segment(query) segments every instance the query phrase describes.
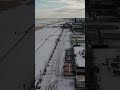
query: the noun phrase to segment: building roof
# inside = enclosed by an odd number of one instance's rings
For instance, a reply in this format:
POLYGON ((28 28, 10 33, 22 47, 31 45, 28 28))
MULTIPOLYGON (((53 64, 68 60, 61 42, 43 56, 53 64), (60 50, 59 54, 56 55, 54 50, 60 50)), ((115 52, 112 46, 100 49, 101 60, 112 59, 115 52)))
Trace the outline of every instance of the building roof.
POLYGON ((85 76, 83 75, 78 75, 77 74, 76 79, 80 81, 85 81, 85 76))
POLYGON ((82 51, 86 48, 83 46, 75 46, 73 47, 74 49, 74 53, 76 56, 75 57, 76 65, 79 67, 85 67, 85 58, 83 58, 81 52, 82 54, 82 51))

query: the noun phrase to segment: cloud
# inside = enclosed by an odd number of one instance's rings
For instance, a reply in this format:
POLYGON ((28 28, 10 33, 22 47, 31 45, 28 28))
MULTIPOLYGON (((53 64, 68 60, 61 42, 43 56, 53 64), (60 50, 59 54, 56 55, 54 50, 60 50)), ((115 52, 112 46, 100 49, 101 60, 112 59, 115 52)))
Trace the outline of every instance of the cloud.
MULTIPOLYGON (((37 18, 55 18, 55 17, 59 18, 63 17, 64 18, 69 17, 73 18, 71 17, 75 18, 74 17, 84 18, 85 16, 85 1, 83 0, 45 0, 47 1, 43 0, 38 0, 40 1, 35 3, 37 4, 36 5, 35 8, 36 6, 35 15, 37 18)), ((39 1, 37 0, 35 0, 37 1, 39 1)))

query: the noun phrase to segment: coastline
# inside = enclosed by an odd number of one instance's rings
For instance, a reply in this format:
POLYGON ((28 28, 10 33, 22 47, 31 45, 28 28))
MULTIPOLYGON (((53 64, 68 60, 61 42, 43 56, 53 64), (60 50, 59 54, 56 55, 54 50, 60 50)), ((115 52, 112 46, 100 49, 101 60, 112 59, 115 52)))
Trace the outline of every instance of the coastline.
POLYGON ((46 26, 44 25, 42 26, 35 26, 35 31, 38 30, 40 30, 44 28, 46 26))
POLYGON ((43 24, 37 25, 35 25, 35 31, 40 30, 49 25, 52 25, 56 23, 59 23, 65 20, 63 19, 64 20, 59 19, 55 21, 51 21, 43 24), (51 24, 51 22, 52 22, 52 23, 51 24))

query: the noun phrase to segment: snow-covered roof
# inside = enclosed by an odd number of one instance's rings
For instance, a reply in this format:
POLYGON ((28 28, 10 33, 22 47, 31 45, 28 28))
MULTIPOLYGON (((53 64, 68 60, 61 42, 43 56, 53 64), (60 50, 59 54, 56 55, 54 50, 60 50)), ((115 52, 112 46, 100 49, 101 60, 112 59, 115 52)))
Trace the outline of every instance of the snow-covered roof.
POLYGON ((85 38, 85 35, 82 33, 78 33, 76 34, 77 33, 69 35, 72 37, 70 38, 78 38, 76 37, 81 38, 85 38))
POLYGON ((78 75, 77 74, 76 79, 80 81, 85 81, 85 76, 83 75, 78 75))
POLYGON ((80 47, 81 46, 85 47, 85 43, 80 43, 80 47))
POLYGON ((85 58, 83 58, 81 54, 82 52, 85 48, 84 46, 75 46, 73 47, 74 49, 74 54, 76 55, 75 60, 78 67, 85 67, 85 58))

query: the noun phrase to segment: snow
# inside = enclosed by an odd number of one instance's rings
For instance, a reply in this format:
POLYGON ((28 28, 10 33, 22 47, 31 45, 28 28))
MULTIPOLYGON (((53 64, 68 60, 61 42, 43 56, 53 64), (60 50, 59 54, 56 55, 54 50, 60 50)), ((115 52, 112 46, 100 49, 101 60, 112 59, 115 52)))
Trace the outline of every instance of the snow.
MULTIPOLYGON (((63 73, 64 72, 63 70, 65 55, 65 50, 71 48, 70 37, 70 35, 73 33, 68 29, 61 29, 59 26, 69 21, 70 20, 65 20, 61 22, 48 25, 43 28, 39 30, 36 30, 35 35, 35 65, 36 63, 35 70, 35 75, 36 83, 41 77, 42 81, 43 82, 40 82, 36 85, 42 87, 39 89, 35 89, 38 90, 75 90, 75 77, 64 76, 63 73), (44 75, 40 75, 40 69, 42 74, 45 68, 46 66, 46 73, 44 75), (56 41, 59 37, 59 40, 57 44, 56 45, 56 41), (54 47, 56 47, 56 49, 55 49, 53 54, 53 51, 54 47), (52 57, 53 58, 49 59, 51 55, 52 53, 52 57), (59 27, 54 27, 54 26, 58 26, 59 27), (61 33, 61 37, 60 35, 61 33)), ((85 43, 82 43, 81 41, 79 48, 78 46, 74 46, 75 53, 76 55, 76 59, 75 57, 77 64, 81 67, 85 67, 85 60, 82 56, 78 55, 79 50, 80 51, 82 52, 85 48, 85 43)), ((82 82, 83 82, 85 78, 81 76, 80 78, 82 78, 82 82)), ((80 36, 84 38, 84 35, 82 35, 80 36)))
POLYGON ((75 60, 76 60, 76 64, 80 67, 85 67, 85 57, 84 59, 81 55, 81 53, 85 48, 86 47, 78 46, 74 46, 74 54, 76 55, 75 60))
POLYGON ((78 75, 76 76, 77 80, 81 81, 85 81, 85 76, 83 75, 78 75))
POLYGON ((59 30, 59 28, 43 28, 42 30, 38 30, 35 32, 35 52, 37 49, 43 42, 46 41, 47 38, 52 37, 52 33, 53 35, 59 35, 61 31, 61 29, 59 30), (58 31, 59 30, 59 31, 58 31))
POLYGON ((57 28, 44 28, 44 29, 36 31, 35 34, 35 52, 36 50, 35 55, 35 69, 36 67, 35 71, 35 75, 36 79, 39 77, 40 69, 42 73, 44 69, 47 62, 48 62, 48 58, 49 59, 53 49, 54 49, 55 43, 56 40, 61 32, 61 29, 57 28), (57 36, 52 36, 52 35, 56 35, 57 36))
MULTIPOLYGON (((63 22, 52 24, 54 25, 47 25, 50 27, 44 27, 43 29, 37 30, 35 32, 35 80, 36 80, 35 84, 36 84, 44 70, 49 60, 54 48, 56 44, 56 40, 58 39, 60 34, 61 34, 62 30, 60 27, 51 27, 54 26, 58 26, 59 24, 63 24, 67 21, 61 21, 63 22), (40 73, 41 71, 41 75, 40 73)), ((51 73, 50 75, 51 72, 47 72, 49 73, 47 77, 43 75, 42 77, 44 80, 46 82, 41 85, 44 86, 45 84, 45 87, 42 88, 46 88, 46 84, 47 85, 49 85, 45 83, 49 81, 50 80, 46 80, 49 76, 50 78, 51 73)), ((53 56, 56 58, 55 61, 55 63, 57 58, 58 60, 58 56, 60 59, 59 53, 57 53, 56 56, 53 56)), ((52 66, 53 67, 52 65, 50 69, 48 67, 47 70, 50 71, 51 71, 52 66)), ((66 36, 63 37, 67 37, 68 40, 69 36, 70 35, 66 36)), ((61 48, 59 47, 58 47, 59 49, 61 48)), ((71 33, 66 33, 69 34, 71 33)), ((62 53, 64 54, 63 51, 62 53)), ((54 82, 54 77, 53 80, 54 82)), ((68 41, 67 39, 66 41, 68 41)), ((52 64, 51 62, 50 64, 52 64)), ((50 79, 52 79, 51 77, 50 79)), ((49 83, 51 83, 50 81, 49 83)), ((70 45, 69 46, 70 48, 70 45)), ((63 50, 64 52, 64 49, 63 50)))
MULTIPOLYGON (((46 90, 51 87, 52 89, 59 90, 66 90, 66 89, 70 90, 74 90, 74 78, 65 78, 63 75, 63 68, 65 55, 65 51, 66 49, 71 47, 70 42, 70 34, 71 34, 68 29, 64 29, 61 38, 60 36, 60 41, 59 41, 55 51, 53 55, 52 61, 51 59, 49 63, 48 62, 49 66, 47 68, 46 75, 42 76, 43 81, 42 82, 42 83, 38 85, 42 87, 41 88, 40 90, 46 90)), ((59 36, 60 32, 60 31, 58 31, 55 33, 49 38, 47 42, 50 40, 50 44, 53 40, 54 38, 54 41, 58 34, 59 36)), ((48 54, 48 50, 50 47, 47 46, 47 44, 44 46, 47 48, 44 48, 44 52, 47 52, 46 54, 48 54)), ((42 53, 43 53, 42 50, 38 50, 42 53)), ((39 64, 41 64, 41 61, 37 60, 39 61, 39 64)), ((51 49, 53 47, 52 45, 51 49)), ((60 30, 60 28, 58 29, 60 30)), ((39 90, 38 88, 37 90, 39 90)), ((40 56, 40 53, 39 54, 40 56)), ((38 55, 37 56, 38 58, 38 55)), ((36 68, 37 70, 37 67, 36 68)), ((39 73, 39 70, 38 71, 39 73)))

